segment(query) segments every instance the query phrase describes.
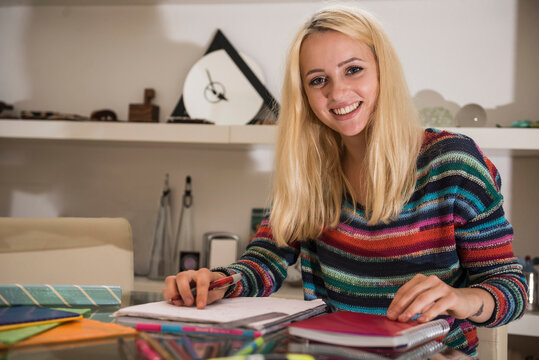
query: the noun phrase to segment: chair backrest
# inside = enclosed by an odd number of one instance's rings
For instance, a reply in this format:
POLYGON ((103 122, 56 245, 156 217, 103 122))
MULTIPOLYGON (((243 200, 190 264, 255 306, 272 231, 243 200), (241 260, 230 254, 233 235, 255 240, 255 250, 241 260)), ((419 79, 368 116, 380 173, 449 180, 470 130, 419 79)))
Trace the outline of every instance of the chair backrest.
POLYGON ((508 338, 507 325, 493 328, 477 328, 478 333, 479 345, 478 347, 479 359, 492 360, 506 360, 508 357, 508 338))
POLYGON ((132 233, 129 222, 122 218, 5 218, 0 218, 0 283, 76 285, 120 285, 123 291, 134 290, 134 269, 132 233))

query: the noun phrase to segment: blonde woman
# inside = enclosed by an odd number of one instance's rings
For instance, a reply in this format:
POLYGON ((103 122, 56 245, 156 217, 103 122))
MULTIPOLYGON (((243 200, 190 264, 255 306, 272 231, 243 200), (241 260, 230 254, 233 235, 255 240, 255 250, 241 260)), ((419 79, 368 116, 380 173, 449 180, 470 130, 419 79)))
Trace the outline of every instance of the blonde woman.
POLYGON ((290 49, 283 88, 271 214, 261 225, 254 240, 239 261, 226 267, 183 272, 166 279, 163 294, 175 304, 202 307, 225 296, 268 296, 279 288, 286 276, 288 266, 300 258, 305 299, 323 298, 334 309, 381 314, 398 321, 407 321, 419 314, 419 321, 428 321, 440 315, 448 315, 455 319, 446 340, 452 347, 472 356, 476 355, 477 339, 475 326, 499 326, 520 317, 525 309, 526 291, 521 269, 512 252, 512 228, 504 216, 499 176, 495 167, 481 152, 472 140, 462 135, 421 128, 397 56, 380 24, 369 14, 352 8, 332 7, 319 11, 298 33, 290 49), (232 273, 242 273, 242 281, 227 290, 208 291, 209 282, 232 273), (197 287, 197 299, 190 294, 191 286, 197 287))

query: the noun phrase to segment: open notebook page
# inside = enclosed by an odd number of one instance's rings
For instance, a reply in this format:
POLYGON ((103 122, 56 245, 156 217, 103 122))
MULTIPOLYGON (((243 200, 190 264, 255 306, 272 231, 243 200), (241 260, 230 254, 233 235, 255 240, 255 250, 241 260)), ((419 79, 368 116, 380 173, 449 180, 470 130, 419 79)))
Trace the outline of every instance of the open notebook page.
MULTIPOLYGON (((309 301, 271 297, 238 297, 223 299, 215 303, 207 305, 205 309, 198 309, 194 307, 179 307, 164 301, 131 306, 121 309, 113 314, 115 317, 126 316, 131 316, 155 319, 214 324, 222 324, 272 312, 279 312, 284 314, 283 318, 287 316, 307 312, 311 310, 315 313, 319 312, 320 308, 325 308, 325 303, 319 299, 309 301)), ((249 327, 258 328, 266 324, 280 319, 278 317, 262 321, 249 323, 249 327)))

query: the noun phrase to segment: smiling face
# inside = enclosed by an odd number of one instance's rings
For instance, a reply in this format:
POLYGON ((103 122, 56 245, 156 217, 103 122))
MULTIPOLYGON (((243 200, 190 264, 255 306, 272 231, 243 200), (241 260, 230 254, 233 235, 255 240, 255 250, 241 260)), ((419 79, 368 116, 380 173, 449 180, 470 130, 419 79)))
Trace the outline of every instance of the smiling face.
POLYGON ((303 86, 311 108, 319 120, 332 129, 340 134, 343 138, 356 136, 364 130, 375 107, 377 99, 379 86, 377 65, 374 55, 368 46, 337 31, 328 30, 314 33, 308 36, 303 42, 300 53, 300 69, 303 86))

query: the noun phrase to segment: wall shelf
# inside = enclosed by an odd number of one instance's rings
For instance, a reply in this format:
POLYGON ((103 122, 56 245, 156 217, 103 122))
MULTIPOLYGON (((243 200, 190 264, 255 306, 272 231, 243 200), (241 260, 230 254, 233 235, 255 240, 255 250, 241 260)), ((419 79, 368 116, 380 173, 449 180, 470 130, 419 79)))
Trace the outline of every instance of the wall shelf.
POLYGON ((89 141, 158 143, 199 144, 273 144, 276 134, 276 126, 264 125, 227 126, 189 124, 151 123, 118 122, 66 121, 46 120, 0 120, 0 138, 40 140, 89 141))
POLYGON ((76 141, 80 140, 95 141, 132 142, 187 143, 202 143, 221 144, 229 142, 229 132, 227 127, 192 124, 186 125, 154 123, 114 122, 69 121, 30 120, 1 120, 0 125, 0 138, 47 140, 66 140, 76 141))
POLYGON ((463 134, 468 136, 475 140, 481 149, 518 150, 539 150, 539 128, 445 128, 446 130, 463 134))
MULTIPOLYGON (((271 145, 275 143, 278 127, 270 125, 217 126, 213 125, 121 122, 63 121, 41 120, 16 120, 0 120, 0 138, 46 140, 87 141, 133 142, 152 143, 216 144, 255 145, 264 144, 271 145)), ((539 151, 539 129, 505 128, 447 128, 447 130, 462 133, 474 139, 483 150, 494 149, 516 151, 539 151)))

